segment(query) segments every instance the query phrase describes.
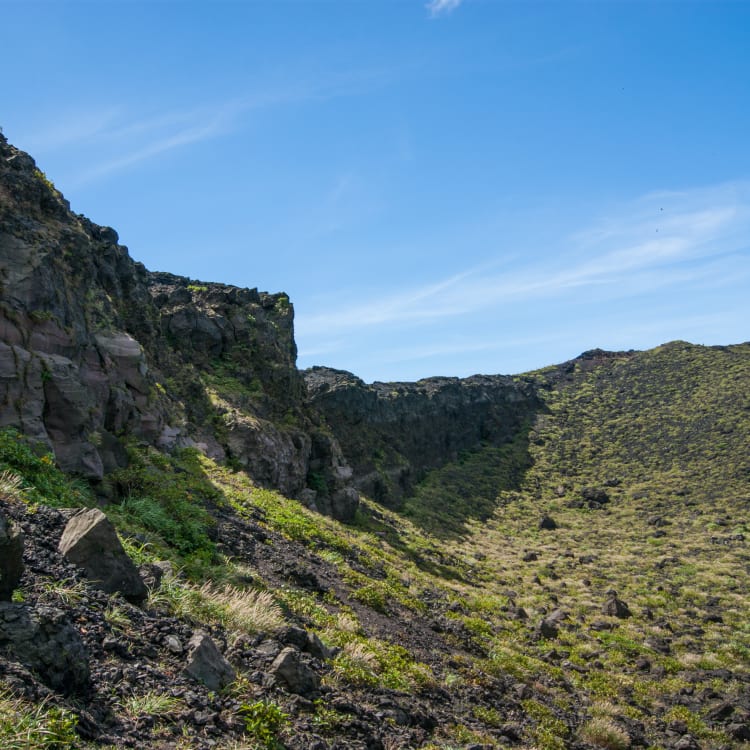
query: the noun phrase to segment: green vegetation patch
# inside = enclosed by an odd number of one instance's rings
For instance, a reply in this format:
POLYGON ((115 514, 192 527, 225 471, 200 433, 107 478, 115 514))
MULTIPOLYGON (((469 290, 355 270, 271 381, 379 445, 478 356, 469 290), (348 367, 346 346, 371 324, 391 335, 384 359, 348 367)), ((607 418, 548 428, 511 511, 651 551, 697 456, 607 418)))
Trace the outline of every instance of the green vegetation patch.
POLYGON ((57 468, 53 455, 43 446, 34 444, 14 429, 2 429, 0 433, 0 473, 8 472, 20 478, 20 496, 27 502, 37 504, 41 503, 54 507, 80 507, 94 504, 93 493, 84 481, 67 475, 57 468))

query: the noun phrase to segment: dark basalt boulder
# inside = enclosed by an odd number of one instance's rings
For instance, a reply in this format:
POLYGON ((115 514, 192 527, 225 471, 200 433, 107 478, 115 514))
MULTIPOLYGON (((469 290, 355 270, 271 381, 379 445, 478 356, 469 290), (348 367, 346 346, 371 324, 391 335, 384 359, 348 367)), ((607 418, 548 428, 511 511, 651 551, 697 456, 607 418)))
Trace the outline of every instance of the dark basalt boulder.
POLYGON ((104 514, 99 509, 89 509, 80 512, 73 516, 66 526, 59 544, 59 550, 69 561, 83 568, 87 577, 99 588, 108 593, 118 592, 131 602, 140 603, 147 597, 147 589, 136 567, 123 548, 114 527, 104 514))
POLYGON ((190 677, 203 684, 210 690, 218 691, 235 680, 235 671, 229 663, 223 656, 212 639, 205 632, 197 631, 187 644, 188 656, 185 671, 190 677))
POLYGON ((37 673, 48 686, 64 693, 79 692, 88 685, 90 675, 89 658, 79 633, 71 623, 67 614, 59 609, 46 606, 28 607, 22 604, 0 602, 0 648, 10 657, 37 673))

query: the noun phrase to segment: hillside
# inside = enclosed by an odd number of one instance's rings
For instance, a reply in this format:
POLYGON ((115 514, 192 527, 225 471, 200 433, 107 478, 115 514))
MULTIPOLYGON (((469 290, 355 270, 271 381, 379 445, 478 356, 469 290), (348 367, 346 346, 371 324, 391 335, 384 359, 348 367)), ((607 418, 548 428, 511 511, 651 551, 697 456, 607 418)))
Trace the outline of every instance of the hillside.
MULTIPOLYGON (((321 368, 296 370, 292 303, 284 296, 150 272, 132 260, 113 232, 76 215, 33 161, 0 137, 0 334, 0 743, 1 747, 306 748, 581 748, 740 748, 750 740, 750 629, 747 624, 750 479, 750 344, 708 348, 677 341, 647 352, 588 352, 569 362, 522 375, 367 384, 349 373, 321 368), (80 509, 104 509, 146 588, 135 594, 120 582, 110 589, 58 545, 80 509), (194 667, 204 645, 211 665, 194 667)), ((112 540, 93 557, 115 555, 112 540)))

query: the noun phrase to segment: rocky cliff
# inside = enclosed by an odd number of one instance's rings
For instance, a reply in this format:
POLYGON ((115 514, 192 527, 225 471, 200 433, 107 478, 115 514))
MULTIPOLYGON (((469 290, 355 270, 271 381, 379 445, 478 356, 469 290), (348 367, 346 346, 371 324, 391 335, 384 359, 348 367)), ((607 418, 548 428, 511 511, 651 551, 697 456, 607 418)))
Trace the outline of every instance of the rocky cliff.
POLYGON ((305 403, 305 385, 295 365, 296 351, 293 335, 293 308, 286 295, 200 282, 164 273, 152 273, 131 258, 112 228, 102 227, 75 213, 30 157, 0 138, 0 426, 13 426, 52 449, 61 468, 97 480, 127 462, 125 446, 132 438, 165 448, 195 444, 210 455, 230 461, 257 480, 344 519, 351 516, 356 506, 356 493, 347 485, 350 473, 336 444, 318 430, 305 403), (311 461, 326 483, 325 495, 307 487, 311 461))
POLYGON ((528 384, 505 377, 433 378, 413 384, 366 384, 351 374, 317 367, 303 375, 297 370, 292 307, 287 294, 271 294, 150 271, 132 259, 115 232, 72 212, 67 202, 30 157, 0 138, 0 426, 13 426, 52 449, 61 468, 101 483, 108 473, 127 464, 127 442, 137 439, 164 449, 190 445, 247 473, 257 481, 340 519, 352 518, 357 505, 357 490, 394 506, 428 470, 455 459, 459 452, 510 439, 538 404, 528 384))
POLYGON ((485 444, 497 445, 511 440, 524 426, 541 404, 530 382, 505 376, 475 376, 463 379, 444 377, 429 378, 413 383, 375 383, 368 385, 351 373, 317 366, 304 373, 312 403, 323 415, 354 471, 355 483, 361 491, 374 499, 392 506, 396 505, 428 471, 456 460, 461 452, 475 450, 485 444))

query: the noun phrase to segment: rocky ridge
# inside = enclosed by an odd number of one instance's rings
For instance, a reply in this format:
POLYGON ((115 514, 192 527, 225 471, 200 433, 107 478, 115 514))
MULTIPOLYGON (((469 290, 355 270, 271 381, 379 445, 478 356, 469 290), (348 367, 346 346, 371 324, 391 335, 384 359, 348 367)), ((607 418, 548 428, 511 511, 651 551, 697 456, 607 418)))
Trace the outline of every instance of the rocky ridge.
POLYGON ((127 465, 127 440, 141 440, 165 450, 194 445, 210 456, 233 464, 261 482, 341 520, 353 518, 359 490, 394 505, 425 472, 484 442, 508 440, 535 406, 529 388, 508 378, 433 379, 417 384, 364 384, 353 376, 321 368, 302 374, 297 370, 292 305, 286 295, 199 281, 147 269, 132 259, 113 228, 99 226, 73 211, 29 155, 13 147, 0 134, 0 426, 13 426, 52 450, 60 467, 99 482, 110 472, 127 465))

